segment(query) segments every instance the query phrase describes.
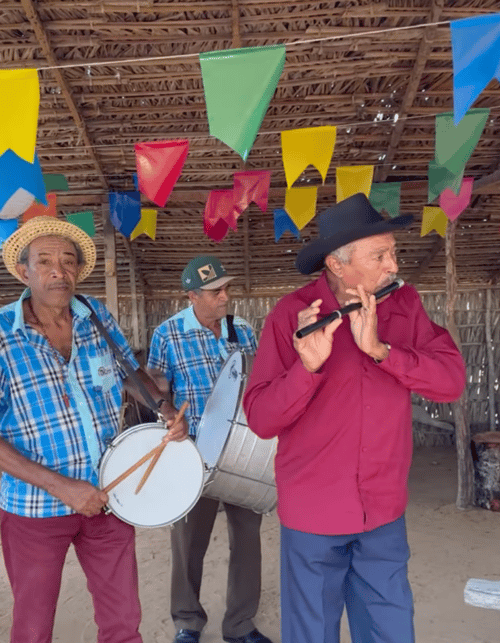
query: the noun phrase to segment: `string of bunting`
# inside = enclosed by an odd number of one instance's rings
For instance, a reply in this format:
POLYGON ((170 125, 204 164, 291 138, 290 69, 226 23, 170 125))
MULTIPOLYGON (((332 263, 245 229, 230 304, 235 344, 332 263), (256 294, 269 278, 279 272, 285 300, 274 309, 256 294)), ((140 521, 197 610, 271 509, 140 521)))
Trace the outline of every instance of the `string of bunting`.
MULTIPOLYGON (((472 179, 464 176, 465 166, 480 138, 489 115, 489 109, 471 109, 473 103, 492 79, 500 80, 500 13, 435 24, 450 24, 454 81, 454 112, 436 115, 436 136, 435 157, 429 164, 428 202, 440 199, 439 213, 424 208, 422 234, 432 225, 440 234, 442 229, 441 213, 446 219, 458 216, 470 201, 472 179)), ((288 44, 200 53, 198 57, 202 76, 210 135, 218 138, 246 160, 251 150, 283 70, 287 47, 307 41, 288 44)), ((23 221, 41 214, 56 216, 56 195, 48 190, 68 190, 67 182, 54 179, 63 175, 49 175, 44 179, 35 151, 40 91, 37 69, 0 70, 0 85, 5 99, 0 107, 0 166, 4 180, 0 192, 0 220, 8 221, 23 214, 23 221)), ((189 139, 142 142, 135 145, 137 172, 137 191, 109 193, 110 218, 116 229, 132 240, 143 233, 155 239, 157 210, 141 209, 141 194, 160 207, 164 207, 181 173, 189 151, 189 139)), ((324 183, 333 156, 336 138, 336 126, 322 126, 281 132, 282 155, 287 185, 284 208, 274 211, 276 241, 287 230, 296 235, 315 216, 317 188, 292 186, 307 166, 312 165, 319 171, 324 183)), ((213 190, 208 197, 203 218, 204 232, 214 240, 221 241, 230 229, 237 230, 237 219, 253 200, 264 213, 267 208, 270 180, 270 171, 235 172, 233 190, 213 190)), ((400 196, 401 184, 372 185, 374 166, 336 167, 337 202, 360 190, 370 197, 375 207, 383 208, 396 217, 400 196)), ((74 220, 95 231, 88 212, 72 214, 74 220)), ((408 28, 420 28, 431 25, 413 25, 408 28)), ((391 30, 378 30, 372 33, 384 33, 391 30)), ((315 40, 337 39, 330 37, 315 40)))

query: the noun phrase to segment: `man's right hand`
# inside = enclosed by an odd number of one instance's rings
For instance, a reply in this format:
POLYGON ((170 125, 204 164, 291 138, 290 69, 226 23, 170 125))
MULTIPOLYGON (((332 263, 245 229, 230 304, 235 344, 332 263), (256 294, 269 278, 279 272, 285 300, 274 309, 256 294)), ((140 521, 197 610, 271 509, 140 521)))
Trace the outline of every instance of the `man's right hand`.
MULTIPOLYGON (((305 368, 310 372, 315 372, 321 367, 330 355, 333 341, 333 334, 343 321, 342 317, 300 339, 296 337, 295 332, 293 339, 294 345, 305 368)), ((297 330, 309 325, 317 321, 322 301, 321 299, 317 299, 307 308, 298 313, 298 323, 297 330)))
POLYGON ((60 499, 63 503, 72 508, 76 512, 91 517, 99 514, 108 501, 108 495, 103 491, 95 487, 86 481, 69 478, 67 478, 60 484, 59 488, 50 493, 60 499))

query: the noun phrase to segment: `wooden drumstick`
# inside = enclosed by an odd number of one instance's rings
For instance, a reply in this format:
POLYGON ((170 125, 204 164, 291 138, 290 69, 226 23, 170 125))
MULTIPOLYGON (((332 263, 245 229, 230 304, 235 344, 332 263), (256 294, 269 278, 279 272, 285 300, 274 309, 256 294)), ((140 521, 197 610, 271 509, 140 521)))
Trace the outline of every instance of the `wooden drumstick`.
MULTIPOLYGON (((164 449, 169 441, 168 434, 166 438, 163 442, 158 450, 153 457, 147 468, 136 489, 134 494, 138 494, 144 485, 152 471, 156 465, 164 449)), ((189 401, 185 401, 181 406, 178 412, 173 421, 172 426, 178 423, 183 416, 189 405, 189 401)))
POLYGON ((115 487, 122 481, 141 466, 145 462, 156 454, 159 450, 163 448, 163 442, 147 453, 141 459, 120 475, 103 489, 104 492, 107 493, 115 487))

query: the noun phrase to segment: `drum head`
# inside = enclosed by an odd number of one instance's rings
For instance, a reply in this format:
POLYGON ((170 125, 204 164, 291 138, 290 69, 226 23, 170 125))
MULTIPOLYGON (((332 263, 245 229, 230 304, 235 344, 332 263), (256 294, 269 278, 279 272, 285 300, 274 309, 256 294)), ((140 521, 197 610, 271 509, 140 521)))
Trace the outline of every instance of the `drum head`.
MULTIPOLYGON (((202 459, 194 443, 188 438, 181 442, 169 442, 166 446, 144 485, 137 495, 135 491, 150 462, 147 461, 109 492, 108 506, 117 517, 132 525, 146 527, 158 527, 174 523, 190 511, 200 497, 204 479, 204 468, 202 459)), ((105 487, 152 449, 159 444, 167 432, 163 424, 149 423, 130 428, 116 438, 102 457, 99 470, 99 481, 101 489, 105 487)))
POLYGON ((243 355, 241 351, 234 351, 228 358, 224 364, 208 399, 200 421, 196 440, 196 444, 207 467, 212 470, 217 464, 227 439, 242 395, 243 369, 243 355))

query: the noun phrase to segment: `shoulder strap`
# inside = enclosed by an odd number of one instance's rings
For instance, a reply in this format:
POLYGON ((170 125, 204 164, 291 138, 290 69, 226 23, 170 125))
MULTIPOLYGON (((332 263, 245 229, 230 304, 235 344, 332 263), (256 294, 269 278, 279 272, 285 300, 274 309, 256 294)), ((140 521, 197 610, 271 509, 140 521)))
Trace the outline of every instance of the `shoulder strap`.
POLYGON ((157 411, 158 406, 145 386, 138 376, 131 363, 127 360, 98 317, 93 308, 86 298, 82 295, 76 294, 75 297, 80 301, 91 311, 90 318, 107 343, 118 362, 122 365, 127 374, 134 382, 138 388, 144 400, 152 410, 157 411))
POLYGON ((238 344, 239 342, 238 337, 234 324, 234 315, 229 314, 225 316, 227 317, 226 318, 228 330, 228 340, 229 342, 238 344))

